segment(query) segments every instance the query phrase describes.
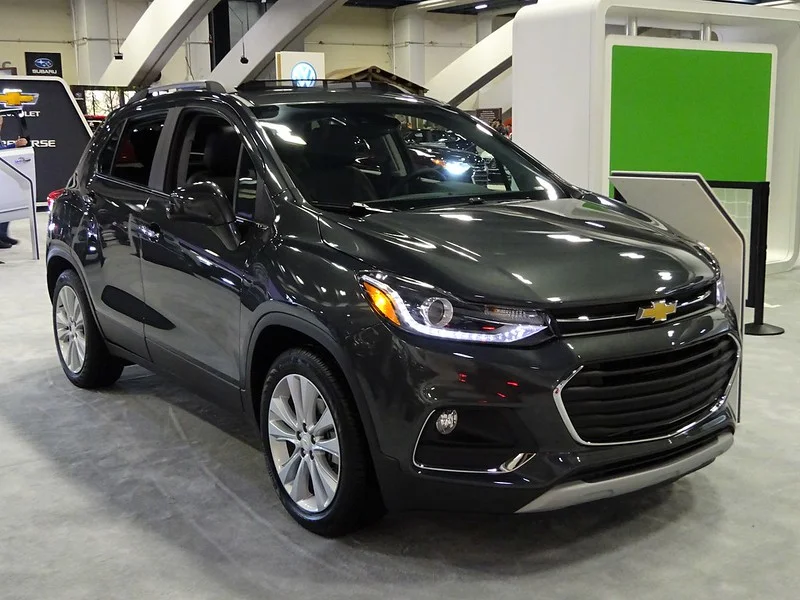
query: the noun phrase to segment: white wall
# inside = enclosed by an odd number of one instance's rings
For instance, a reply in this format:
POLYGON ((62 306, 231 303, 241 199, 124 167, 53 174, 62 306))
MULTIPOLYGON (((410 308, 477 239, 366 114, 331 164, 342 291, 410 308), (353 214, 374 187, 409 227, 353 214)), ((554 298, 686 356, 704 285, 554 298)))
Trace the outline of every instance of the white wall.
POLYGON ((455 15, 436 13, 428 13, 425 22, 425 82, 427 82, 444 68, 469 49, 476 44, 477 22, 475 17, 467 15, 455 15))
MULTIPOLYGON (((71 0, 0 0, 0 62, 9 61, 18 69, 19 74, 25 74, 24 52, 61 52, 65 80, 70 84, 88 84, 97 83, 79 75, 77 66, 71 0)), ((175 54, 162 71, 162 82, 184 81, 190 78, 190 72, 197 79, 206 77, 210 71, 207 22, 204 21, 181 48, 175 54)), ((148 0, 108 0, 109 19, 108 62, 113 59, 112 55, 117 46, 117 36, 121 45, 149 4, 148 0)))
POLYGON ((77 78, 76 60, 73 42, 74 38, 69 0, 2 0, 0 7, 0 64, 9 60, 17 68, 20 75, 25 73, 24 52, 61 52, 62 62, 65 79, 71 83, 75 83, 77 78))
MULTIPOLYGON (((364 67, 373 65, 398 72, 401 76, 399 53, 408 43, 393 20, 394 10, 343 7, 335 11, 319 26, 307 35, 305 42, 305 51, 324 52, 326 56, 326 68, 330 72, 338 69, 364 67)), ((425 64, 425 81, 416 82, 423 84, 456 58, 476 43, 476 18, 472 16, 427 13, 424 26, 425 64)))
POLYGON ((389 21, 392 11, 380 9, 372 9, 348 7, 343 7, 337 10, 307 36, 305 40, 305 50, 311 52, 325 52, 326 70, 329 72, 340 69, 373 66, 392 70, 391 49, 391 32, 389 21))
MULTIPOLYGON (((373 65, 390 70, 396 70, 395 57, 406 42, 396 34, 393 47, 393 10, 343 7, 336 10, 306 37, 304 46, 307 51, 325 52, 327 71, 373 65)), ((76 62, 73 27, 70 0, 0 0, 0 62, 8 60, 24 73, 24 51, 61 52, 65 78, 71 84, 95 84, 79 74, 76 62)), ((471 16, 427 13, 425 19, 425 81, 417 82, 423 85, 448 64, 476 43, 476 18, 471 16)), ((210 72, 207 22, 204 22, 175 54, 162 71, 162 83, 204 78, 210 72)), ((118 37, 121 45, 149 4, 147 0, 108 0, 109 24, 108 62, 112 60, 118 37)), ((257 19, 260 6, 250 4, 250 25, 257 19)), ((232 9, 244 19, 245 15, 237 0, 232 3, 232 9)), ((230 16, 235 45, 238 19, 230 16)))

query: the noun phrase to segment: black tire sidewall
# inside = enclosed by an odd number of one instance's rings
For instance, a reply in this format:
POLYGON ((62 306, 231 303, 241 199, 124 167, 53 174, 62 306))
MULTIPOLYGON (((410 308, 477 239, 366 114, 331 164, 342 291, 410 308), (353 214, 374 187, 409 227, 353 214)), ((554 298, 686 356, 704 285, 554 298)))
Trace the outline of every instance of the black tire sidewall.
POLYGON ((283 505, 293 518, 306 528, 315 533, 331 537, 343 534, 358 528, 363 514, 367 508, 364 504, 371 495, 367 493, 369 462, 363 434, 351 397, 335 375, 334 371, 319 357, 307 350, 291 350, 278 357, 267 375, 261 398, 261 423, 262 439, 269 475, 283 505), (304 510, 291 499, 279 479, 270 449, 268 435, 269 403, 274 389, 283 378, 291 374, 303 375, 317 387, 332 413, 340 448, 340 464, 339 481, 335 497, 329 506, 317 513, 304 510))

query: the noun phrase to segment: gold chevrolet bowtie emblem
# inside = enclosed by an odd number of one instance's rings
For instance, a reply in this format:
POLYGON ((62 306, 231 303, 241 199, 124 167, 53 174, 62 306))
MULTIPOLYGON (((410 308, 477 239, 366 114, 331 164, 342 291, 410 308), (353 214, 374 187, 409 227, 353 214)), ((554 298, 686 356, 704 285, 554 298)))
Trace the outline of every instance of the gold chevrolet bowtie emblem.
POLYGON ((0 104, 8 108, 10 107, 31 106, 37 104, 39 93, 25 93, 20 90, 15 90, 5 89, 0 96, 0 104))
POLYGON ((677 303, 675 302, 668 303, 663 300, 657 302, 653 302, 650 307, 639 307, 636 320, 651 319, 655 322, 662 322, 667 320, 670 315, 676 313, 677 309, 677 303))

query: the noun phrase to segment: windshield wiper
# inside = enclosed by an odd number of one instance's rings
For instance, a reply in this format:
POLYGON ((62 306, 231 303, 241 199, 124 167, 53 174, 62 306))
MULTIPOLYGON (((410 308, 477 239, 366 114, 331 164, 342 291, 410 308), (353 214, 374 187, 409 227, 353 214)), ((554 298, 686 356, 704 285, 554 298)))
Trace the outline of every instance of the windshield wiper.
POLYGON ((363 203, 356 202, 350 205, 338 204, 315 203, 314 206, 318 208, 334 212, 346 214, 357 217, 362 217, 370 214, 383 213, 389 213, 395 211, 371 207, 363 203))

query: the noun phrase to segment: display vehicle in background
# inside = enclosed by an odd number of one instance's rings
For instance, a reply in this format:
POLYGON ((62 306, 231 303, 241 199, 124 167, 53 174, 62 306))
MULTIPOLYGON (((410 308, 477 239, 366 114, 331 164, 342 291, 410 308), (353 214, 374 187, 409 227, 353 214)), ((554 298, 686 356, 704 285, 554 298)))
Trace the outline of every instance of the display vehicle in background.
POLYGON ((88 124, 92 132, 94 132, 105 122, 106 116, 104 115, 85 115, 88 124))
POLYGON ((573 186, 489 127, 455 108, 379 87, 321 82, 311 89, 257 82, 230 94, 211 81, 141 93, 107 120, 86 150, 71 182, 53 203, 48 231, 47 276, 58 356, 68 380, 85 389, 112 385, 131 362, 175 377, 213 402, 244 414, 260 431, 269 475, 284 507, 305 528, 328 537, 347 533, 389 510, 432 509, 506 513, 550 510, 669 482, 707 465, 731 446, 736 422, 727 401, 741 356, 738 330, 717 261, 706 248, 631 207, 573 186), (412 120, 455 133, 487 154, 507 175, 500 186, 443 177, 440 165, 421 167, 401 124, 412 120))

